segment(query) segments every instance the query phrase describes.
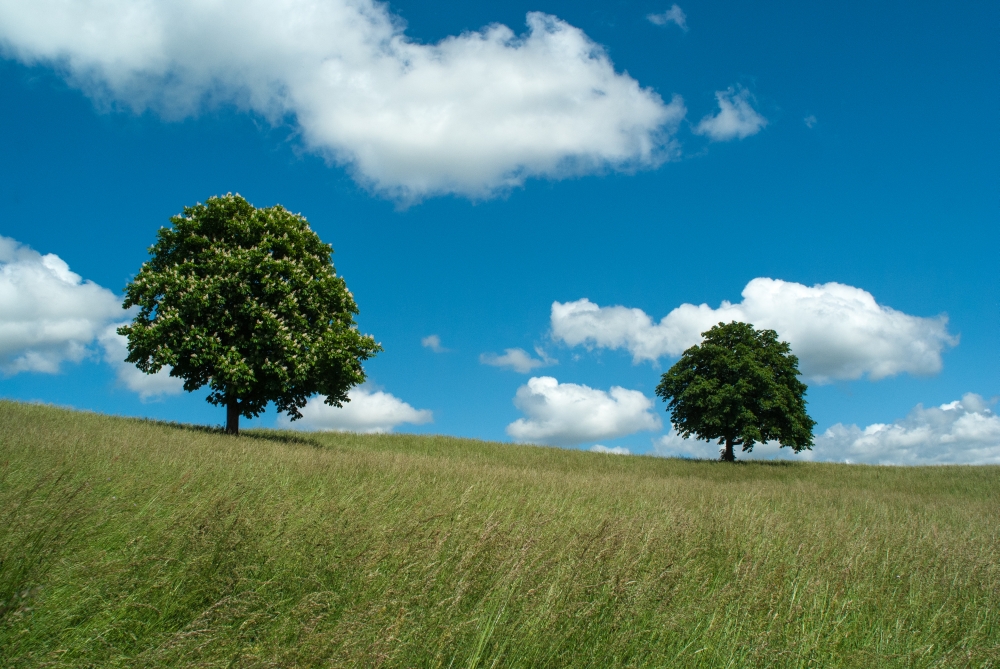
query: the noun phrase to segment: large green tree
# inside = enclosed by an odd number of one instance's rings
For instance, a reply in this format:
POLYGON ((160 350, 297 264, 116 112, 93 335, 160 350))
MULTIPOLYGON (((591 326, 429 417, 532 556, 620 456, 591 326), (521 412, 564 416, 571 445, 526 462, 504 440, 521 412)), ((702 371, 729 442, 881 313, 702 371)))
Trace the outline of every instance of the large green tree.
POLYGON ((158 240, 149 250, 151 257, 126 289, 124 308, 139 307, 133 322, 117 330, 128 339, 128 361, 149 374, 169 365, 171 375, 184 379, 184 390, 193 391, 207 384, 211 390, 206 401, 227 407, 226 432, 238 434, 240 416, 257 417, 270 401, 295 420, 311 394, 325 394, 327 403, 338 407, 348 400, 348 390, 366 379, 361 363, 382 350, 371 336, 359 333, 353 319, 359 310, 343 278, 337 275, 331 260, 332 247, 322 242, 303 217, 278 206, 258 209, 238 195, 228 194, 188 208, 158 232, 158 240))
POLYGON ((774 330, 756 330, 751 324, 733 322, 718 324, 702 334, 703 342, 688 349, 662 377, 655 393, 667 402, 673 426, 682 437, 695 437, 724 444, 721 460, 735 462, 734 446, 741 445, 744 452, 752 451, 754 444, 775 441, 798 452, 812 447, 814 422, 806 412, 804 396, 807 388, 799 379, 798 360, 791 352, 788 344, 779 340, 774 330))

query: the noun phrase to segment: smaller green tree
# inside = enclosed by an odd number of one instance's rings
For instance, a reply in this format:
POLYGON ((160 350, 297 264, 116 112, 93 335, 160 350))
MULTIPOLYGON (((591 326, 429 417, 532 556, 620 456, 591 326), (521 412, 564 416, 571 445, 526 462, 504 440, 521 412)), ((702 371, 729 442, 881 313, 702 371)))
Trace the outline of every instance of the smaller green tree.
POLYGON ((676 364, 663 374, 655 393, 667 403, 672 423, 679 436, 715 440, 724 445, 720 455, 723 461, 735 462, 734 446, 741 445, 744 452, 751 452, 755 443, 778 441, 782 447, 790 447, 797 453, 812 447, 814 422, 806 412, 804 396, 807 388, 799 379, 798 358, 790 353, 790 344, 780 341, 774 330, 756 330, 751 324, 733 322, 726 324, 720 323, 702 334, 704 341, 686 350, 676 364))
POLYGON ((170 375, 184 379, 184 389, 191 392, 207 384, 211 390, 206 401, 227 408, 226 431, 238 435, 240 416, 258 416, 271 401, 295 420, 311 394, 324 393, 327 403, 338 407, 349 400, 347 391, 366 379, 361 363, 382 349, 371 336, 359 333, 352 318, 359 310, 343 278, 338 276, 331 261, 332 248, 320 240, 305 218, 278 206, 258 210, 239 195, 228 194, 194 206, 171 218, 172 227, 161 228, 149 259, 126 289, 123 307, 140 307, 132 323, 117 330, 128 339, 128 361, 148 374, 170 365, 170 375))

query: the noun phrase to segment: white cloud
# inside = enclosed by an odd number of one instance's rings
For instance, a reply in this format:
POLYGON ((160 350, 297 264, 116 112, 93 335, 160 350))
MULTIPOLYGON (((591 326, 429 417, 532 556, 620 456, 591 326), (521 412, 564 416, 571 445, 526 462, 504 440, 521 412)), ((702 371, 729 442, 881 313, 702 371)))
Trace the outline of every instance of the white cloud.
MULTIPOLYGON (((658 456, 718 460, 720 457, 722 446, 715 441, 706 441, 693 438, 681 438, 671 425, 668 433, 653 440, 653 453, 658 456)), ((815 451, 803 451, 797 454, 789 447, 782 448, 778 441, 754 444, 752 452, 743 452, 740 445, 734 448, 737 460, 771 460, 780 459, 810 461, 815 459, 815 451)))
POLYGON ((507 434, 521 441, 567 446, 600 439, 612 439, 641 431, 659 429, 662 424, 660 418, 651 411, 654 403, 641 392, 614 386, 607 392, 571 383, 559 383, 554 377, 534 377, 517 390, 513 404, 528 417, 517 420, 507 426, 507 434))
MULTIPOLYGON (((675 457, 699 459, 718 459, 720 454, 720 446, 715 443, 691 438, 687 439, 680 437, 671 425, 667 434, 653 440, 653 453, 663 457, 675 457)), ((747 456, 737 453, 739 459, 747 456)))
MULTIPOLYGON (((653 454, 665 457, 674 457, 719 460, 722 447, 715 441, 705 441, 692 438, 685 439, 679 436, 672 427, 667 434, 653 440, 653 454)), ((805 450, 796 454, 791 447, 782 447, 778 441, 754 444, 752 452, 743 452, 740 446, 735 447, 736 460, 775 460, 812 461, 817 459, 817 450, 805 450)))
POLYGON ((969 392, 960 400, 936 407, 926 408, 918 404, 906 418, 890 424, 872 424, 862 429, 855 425, 835 424, 816 439, 815 457, 819 459, 860 463, 917 465, 922 464, 1000 464, 1000 417, 991 411, 981 396, 969 392))
POLYGON ((719 106, 719 111, 715 116, 709 115, 705 116, 695 128, 694 133, 706 135, 713 141, 726 141, 738 138, 743 139, 757 133, 767 125, 768 121, 751 106, 751 95, 749 91, 741 87, 737 89, 731 87, 725 91, 719 91, 715 93, 719 106))
POLYGON ((625 455, 630 455, 631 453, 628 448, 619 446, 610 448, 599 444, 595 444, 588 450, 592 452, 608 454, 625 455))
POLYGON ((434 353, 441 353, 446 352, 449 350, 442 347, 440 336, 433 334, 421 339, 421 344, 423 347, 431 349, 434 353))
POLYGON ((551 313, 552 337, 569 345, 629 350, 635 363, 678 355, 701 340, 700 334, 719 322, 742 321, 759 328, 774 329, 800 359, 800 369, 806 377, 821 383, 837 379, 857 379, 866 374, 872 381, 902 373, 928 375, 940 372, 942 350, 957 344, 957 338, 948 333, 946 316, 928 318, 912 316, 877 303, 871 294, 859 288, 833 282, 810 286, 766 278, 755 278, 744 287, 742 303, 723 302, 717 310, 705 305, 682 304, 656 323, 642 310, 620 306, 601 307, 585 299, 566 303, 553 302, 551 313))
MULTIPOLYGON (((783 459, 895 465, 963 464, 1000 464, 1000 417, 990 410, 981 396, 969 392, 960 400, 927 409, 918 404, 906 418, 888 424, 876 423, 863 428, 838 423, 816 437, 813 449, 795 454, 788 448, 779 448, 778 443, 758 444, 751 453, 736 453, 739 459, 783 459)), ((717 459, 720 446, 712 442, 681 438, 671 429, 668 434, 654 440, 654 453, 664 456, 717 459)))
POLYGON ((93 0, 68 3, 63 0, 0 0, 0 46, 5 54, 28 64, 52 64, 99 103, 154 110, 172 119, 192 115, 209 106, 232 103, 279 123, 292 118, 306 148, 351 168, 358 180, 376 191, 406 201, 448 192, 480 199, 521 184, 529 177, 554 178, 603 170, 654 167, 677 152, 673 135, 687 111, 679 96, 668 102, 626 74, 616 72, 605 51, 578 28, 538 11, 527 14, 528 32, 520 36, 499 23, 424 45, 405 37, 403 21, 376 0, 93 0))
POLYGON ((98 340, 104 350, 104 361, 114 369, 118 381, 128 389, 138 394, 143 401, 164 395, 178 394, 183 391, 183 379, 169 376, 171 367, 167 366, 154 374, 146 374, 130 363, 124 362, 128 354, 127 339, 116 332, 117 327, 126 323, 116 323, 107 327, 98 336, 98 340))
POLYGON ((183 388, 183 380, 169 376, 169 367, 152 376, 123 361, 127 355, 126 340, 114 331, 129 314, 121 308, 122 300, 111 291, 72 272, 65 261, 54 254, 42 255, 12 239, 0 236, 0 371, 9 374, 24 372, 57 373, 64 361, 77 362, 97 354, 95 342, 103 349, 103 360, 113 368, 119 382, 145 400, 161 395, 179 393, 183 388))
POLYGON ((808 115, 803 119, 806 126, 811 129, 818 123, 818 118, 814 115, 808 115))
POLYGON ((673 4, 671 8, 661 13, 652 13, 647 15, 647 19, 654 24, 662 26, 670 23, 674 23, 684 31, 687 32, 688 28, 686 21, 686 15, 683 11, 677 4, 673 4))
POLYGON ((53 254, 42 255, 12 239, 0 236, 0 370, 9 375, 24 371, 57 373, 63 361, 79 362, 93 353, 90 347, 98 333, 112 320, 123 317, 120 298, 110 291, 72 272, 65 261, 53 254))
POLYGON ((368 389, 362 386, 348 391, 350 401, 340 408, 325 404, 325 396, 312 397, 301 411, 303 418, 293 422, 286 416, 279 417, 279 424, 296 429, 326 431, 345 431, 367 433, 385 433, 404 423, 418 425, 431 422, 433 418, 432 411, 414 409, 411 405, 386 392, 368 389))
POLYGON ((537 346, 535 350, 540 358, 534 358, 521 348, 507 348, 503 356, 492 353, 484 353, 480 355, 480 363, 500 367, 505 367, 521 373, 530 373, 533 369, 556 364, 557 361, 547 356, 542 349, 537 346))

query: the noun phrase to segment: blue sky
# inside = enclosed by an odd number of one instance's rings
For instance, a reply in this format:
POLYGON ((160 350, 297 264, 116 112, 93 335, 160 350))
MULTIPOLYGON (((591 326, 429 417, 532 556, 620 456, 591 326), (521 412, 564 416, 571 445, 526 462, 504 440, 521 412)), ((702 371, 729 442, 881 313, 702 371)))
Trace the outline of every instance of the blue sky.
MULTIPOLYGON (((222 23, 193 1, 148 4, 153 14, 133 16, 131 0, 72 2, 64 12, 0 2, 0 235, 10 240, 0 264, 0 396, 113 413, 219 425, 224 412, 204 402, 204 393, 136 393, 99 332, 116 318, 104 297, 72 298, 84 283, 66 288, 67 312, 46 297, 42 255, 55 254, 78 276, 119 295, 168 217, 212 195, 238 191, 257 206, 283 205, 304 215, 327 243, 360 306, 359 326, 383 343, 353 418, 314 411, 305 426, 384 429, 710 457, 718 446, 683 444, 668 432, 669 420, 652 389, 702 321, 684 311, 655 326, 680 305, 738 305, 724 314, 778 329, 810 370, 808 402, 817 427, 816 459, 882 462, 1000 462, 1000 423, 991 400, 1000 394, 1000 279, 997 272, 1000 90, 996 4, 619 2, 391 3, 359 15, 338 0, 326 0, 324 20, 306 18, 299 0, 249 5, 222 23), (522 349, 521 369, 483 364, 509 349, 522 349), (585 299, 594 307, 556 318, 552 307, 585 299), (73 307, 90 328, 66 329, 73 307)), ((273 411, 252 424, 280 425, 273 411)))

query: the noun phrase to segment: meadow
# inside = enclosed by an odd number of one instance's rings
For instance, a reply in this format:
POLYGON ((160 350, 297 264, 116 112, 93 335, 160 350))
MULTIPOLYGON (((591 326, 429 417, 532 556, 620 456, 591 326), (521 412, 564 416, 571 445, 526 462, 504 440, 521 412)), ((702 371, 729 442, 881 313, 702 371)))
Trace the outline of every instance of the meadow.
POLYGON ((726 463, 612 455, 431 436, 250 431, 233 438, 211 429, 119 418, 5 401, 0 403, 0 658, 3 667, 972 667, 1000 667, 1000 467, 907 468, 798 463, 726 463))

